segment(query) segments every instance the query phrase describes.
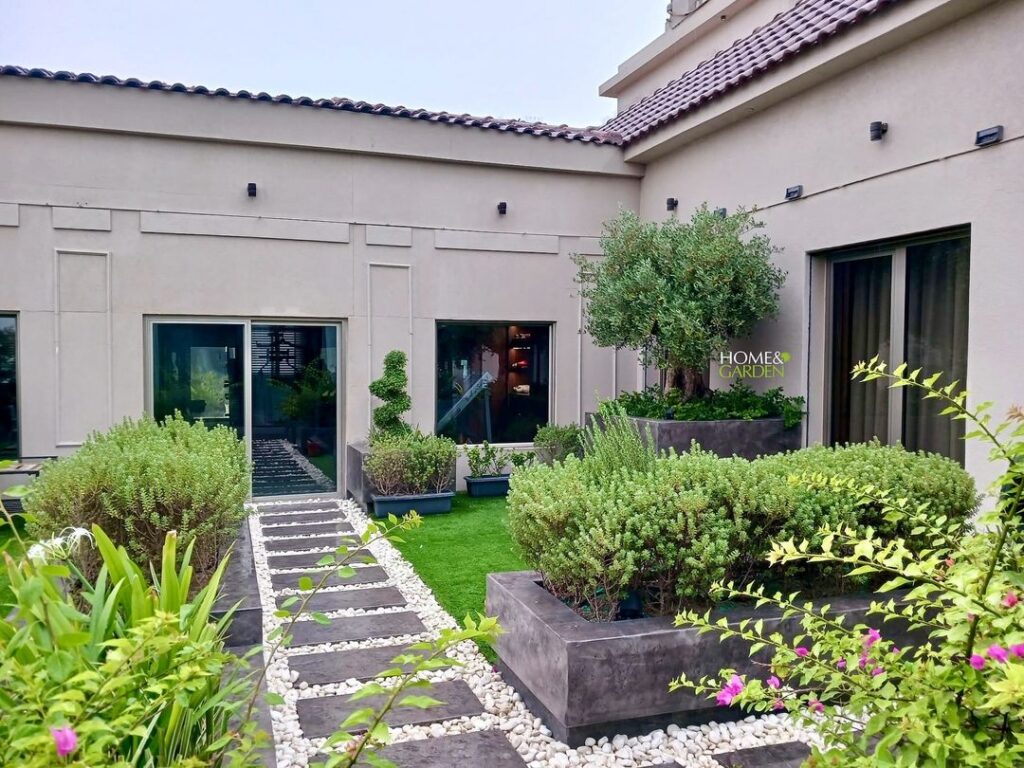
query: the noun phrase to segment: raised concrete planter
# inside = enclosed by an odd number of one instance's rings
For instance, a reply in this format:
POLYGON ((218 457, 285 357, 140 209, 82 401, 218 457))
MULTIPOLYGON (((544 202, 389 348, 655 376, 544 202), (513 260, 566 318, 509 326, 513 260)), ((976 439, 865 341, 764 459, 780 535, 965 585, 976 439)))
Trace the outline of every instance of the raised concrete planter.
POLYGON ((365 442, 350 443, 346 447, 346 479, 345 488, 347 495, 365 508, 369 508, 371 491, 364 472, 364 461, 370 450, 369 443, 365 442))
POLYGON ((212 611, 213 619, 219 619, 237 603, 239 604, 227 631, 226 643, 230 646, 253 646, 263 643, 262 626, 262 608, 258 588, 248 520, 244 520, 241 525, 230 559, 222 580, 221 591, 212 611))
POLYGON ((468 495, 472 497, 502 497, 508 495, 510 474, 502 474, 504 475, 486 476, 466 476, 465 479, 468 495))
MULTIPOLYGON (((694 439, 701 447, 723 457, 738 456, 749 459, 798 449, 802 447, 802 430, 799 426, 785 430, 783 418, 746 420, 684 421, 631 417, 642 435, 646 435, 649 428, 657 451, 663 451, 672 448, 678 453, 688 452, 694 439)), ((593 419, 595 414, 587 414, 589 420, 593 419)))
POLYGON ((414 510, 421 515, 446 513, 451 511, 454 491, 429 494, 386 496, 371 495, 371 500, 373 504, 373 511, 376 517, 383 518, 391 514, 400 517, 414 510))
MULTIPOLYGON (((486 615, 497 617, 505 633, 498 638, 496 649, 502 673, 559 740, 578 747, 588 737, 646 733, 673 723, 684 725, 744 717, 742 710, 717 707, 711 700, 685 692, 669 693, 669 682, 683 671, 694 681, 728 667, 763 678, 767 673, 749 657, 747 644, 736 639, 720 642, 716 633, 699 634, 696 629, 674 627, 672 617, 602 623, 586 621, 542 587, 536 571, 488 574, 486 615)), ((777 629, 790 638, 799 630, 796 620, 782 620, 778 612, 767 606, 759 610, 744 608, 721 613, 732 623, 754 616, 763 619, 766 634, 777 629)), ((835 614, 846 614, 849 627, 865 620, 871 596, 849 596, 827 600, 835 614)), ((905 633, 898 633, 891 622, 885 625, 885 636, 908 648, 912 644, 905 633)), ((753 657, 761 663, 771 658, 764 652, 753 657)))

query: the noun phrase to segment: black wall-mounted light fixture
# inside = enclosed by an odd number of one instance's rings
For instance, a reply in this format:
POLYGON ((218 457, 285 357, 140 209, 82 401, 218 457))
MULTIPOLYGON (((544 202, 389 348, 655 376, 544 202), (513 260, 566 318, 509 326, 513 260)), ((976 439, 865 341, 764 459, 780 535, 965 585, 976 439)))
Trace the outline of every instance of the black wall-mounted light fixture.
POLYGON ((714 210, 714 214, 718 217, 724 219, 728 217, 728 212, 725 207, 721 207, 714 210))
POLYGON ((257 197, 257 184, 254 182, 249 182, 247 185, 247 193, 249 197, 257 197))
POLYGON ((499 215, 506 215, 508 210, 508 205, 506 201, 502 201, 497 204, 497 211, 499 215))
POLYGON ((666 209, 669 211, 674 211, 678 209, 679 204, 679 200, 673 197, 669 197, 666 201, 666 209))
POLYGON ((785 197, 786 201, 795 200, 802 197, 803 191, 803 185, 798 185, 787 188, 785 193, 785 197))
POLYGON ((870 123, 869 129, 870 141, 880 141, 887 132, 888 130, 888 125, 886 122, 878 121, 874 121, 870 123))
POLYGON ((1001 125, 991 127, 981 130, 976 133, 975 146, 987 146, 1002 141, 1005 128, 1001 125))

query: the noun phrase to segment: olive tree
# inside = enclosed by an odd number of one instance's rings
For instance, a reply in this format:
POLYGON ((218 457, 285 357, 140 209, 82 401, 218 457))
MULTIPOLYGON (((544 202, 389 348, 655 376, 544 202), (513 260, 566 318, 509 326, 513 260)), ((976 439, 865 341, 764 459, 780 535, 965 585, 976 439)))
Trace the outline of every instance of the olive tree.
POLYGON ((713 355, 725 348, 729 340, 747 336, 758 321, 776 315, 785 273, 771 262, 777 250, 766 235, 758 233, 764 227, 751 211, 739 210, 723 217, 704 205, 696 210, 689 221, 682 222, 674 218, 662 223, 645 221, 628 210, 606 224, 602 244, 604 258, 594 260, 574 254, 581 294, 586 301, 586 328, 598 345, 639 350, 645 362, 665 372, 665 389, 681 389, 685 398, 700 396, 705 390, 704 374, 713 355))

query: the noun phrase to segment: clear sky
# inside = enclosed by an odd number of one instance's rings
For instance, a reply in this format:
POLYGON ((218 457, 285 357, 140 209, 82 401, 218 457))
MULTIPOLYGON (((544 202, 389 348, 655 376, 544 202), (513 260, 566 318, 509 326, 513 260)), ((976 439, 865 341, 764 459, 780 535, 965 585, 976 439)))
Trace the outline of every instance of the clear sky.
POLYGON ((662 32, 667 0, 330 0, 247 0, 178 0, 174 2, 90 0, 0 0, 0 63, 240 89, 316 97, 340 96, 395 105, 581 125, 599 124, 614 114, 614 102, 596 95, 599 84, 615 73, 618 64, 662 32))

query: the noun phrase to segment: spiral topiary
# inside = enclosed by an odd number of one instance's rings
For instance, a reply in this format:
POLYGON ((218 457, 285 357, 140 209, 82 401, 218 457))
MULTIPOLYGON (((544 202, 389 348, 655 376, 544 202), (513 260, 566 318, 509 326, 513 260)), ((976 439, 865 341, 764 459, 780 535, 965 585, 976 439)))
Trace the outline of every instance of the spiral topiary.
POLYGON ((408 434, 412 428, 402 419, 402 414, 411 409, 411 399, 407 391, 408 381, 406 370, 407 357, 405 353, 399 350, 392 350, 384 357, 384 370, 382 376, 369 384, 369 391, 383 403, 373 410, 374 434, 397 436, 408 434))

